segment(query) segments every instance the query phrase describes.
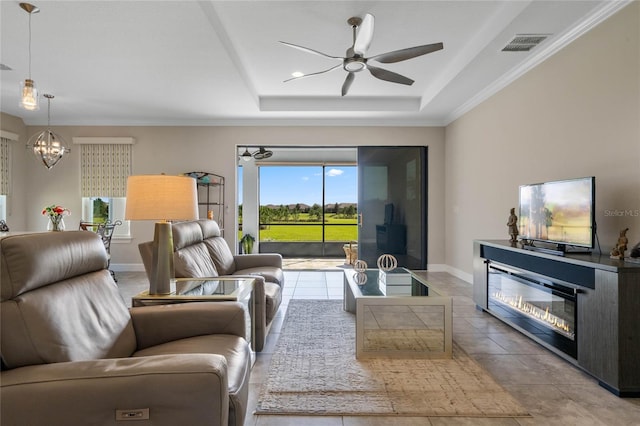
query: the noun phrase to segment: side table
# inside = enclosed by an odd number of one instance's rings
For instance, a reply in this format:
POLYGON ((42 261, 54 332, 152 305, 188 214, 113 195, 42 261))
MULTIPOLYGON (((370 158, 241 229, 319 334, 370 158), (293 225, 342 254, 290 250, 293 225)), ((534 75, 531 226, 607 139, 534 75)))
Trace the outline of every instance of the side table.
POLYGON ((255 312, 254 279, 245 277, 241 278, 221 277, 205 277, 201 278, 177 278, 171 282, 171 287, 176 289, 167 295, 150 295, 147 290, 132 297, 132 306, 134 307, 181 303, 233 301, 240 302, 245 308, 245 315, 247 327, 246 336, 253 350, 255 339, 254 314, 255 312))

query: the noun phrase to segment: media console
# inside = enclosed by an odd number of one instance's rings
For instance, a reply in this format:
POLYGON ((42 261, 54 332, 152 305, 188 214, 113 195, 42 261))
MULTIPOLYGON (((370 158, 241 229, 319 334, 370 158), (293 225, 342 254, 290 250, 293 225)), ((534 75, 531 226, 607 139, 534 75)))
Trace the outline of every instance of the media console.
POLYGON ((474 241, 473 288, 474 301, 478 307, 503 321, 598 379, 602 386, 619 396, 640 396, 640 369, 638 365, 640 358, 640 264, 611 259, 607 255, 566 253, 562 256, 536 251, 525 250, 505 240, 474 241))

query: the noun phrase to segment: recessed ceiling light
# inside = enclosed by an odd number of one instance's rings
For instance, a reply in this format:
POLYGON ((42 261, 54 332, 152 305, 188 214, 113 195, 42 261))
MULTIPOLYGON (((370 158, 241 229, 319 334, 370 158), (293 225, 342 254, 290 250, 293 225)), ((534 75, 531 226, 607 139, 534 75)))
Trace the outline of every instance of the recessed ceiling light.
POLYGON ((296 78, 304 76, 304 73, 297 71, 296 71, 291 74, 292 76, 292 77, 296 78))

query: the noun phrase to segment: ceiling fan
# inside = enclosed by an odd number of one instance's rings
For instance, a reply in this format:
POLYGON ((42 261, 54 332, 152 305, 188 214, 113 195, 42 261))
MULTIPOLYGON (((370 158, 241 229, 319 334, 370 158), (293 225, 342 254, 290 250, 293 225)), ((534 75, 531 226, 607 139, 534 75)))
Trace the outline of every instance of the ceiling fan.
POLYGON ((353 45, 347 49, 345 57, 331 56, 313 49, 282 41, 280 43, 299 50, 332 59, 339 59, 343 62, 326 70, 297 76, 283 81, 285 82, 329 72, 341 67, 348 73, 342 87, 342 96, 346 95, 355 78, 355 74, 365 69, 369 71, 371 75, 379 79, 399 84, 412 85, 414 80, 388 70, 371 65, 369 61, 374 60, 381 63, 394 63, 410 59, 443 49, 443 42, 407 48, 385 53, 367 58, 365 55, 370 46, 373 37, 374 25, 374 16, 367 13, 363 19, 354 16, 347 21, 353 31, 353 45))

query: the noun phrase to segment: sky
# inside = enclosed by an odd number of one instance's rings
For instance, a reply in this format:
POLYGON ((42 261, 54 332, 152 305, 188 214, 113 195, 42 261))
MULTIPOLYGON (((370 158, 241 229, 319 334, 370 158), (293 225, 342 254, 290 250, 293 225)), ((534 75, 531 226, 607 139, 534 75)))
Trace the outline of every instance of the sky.
MULTIPOLYGON (((322 192, 323 170, 322 166, 262 166, 260 170, 260 205, 268 204, 283 205, 300 203, 309 205, 322 204, 322 192)), ((325 186, 325 204, 342 203, 357 203, 357 168, 353 166, 326 166, 324 170, 325 186)), ((242 196, 242 177, 239 173, 239 199, 241 204, 242 196)))

